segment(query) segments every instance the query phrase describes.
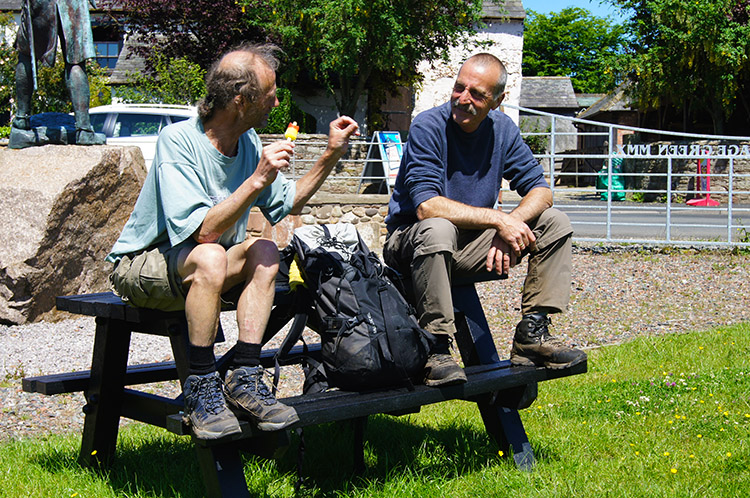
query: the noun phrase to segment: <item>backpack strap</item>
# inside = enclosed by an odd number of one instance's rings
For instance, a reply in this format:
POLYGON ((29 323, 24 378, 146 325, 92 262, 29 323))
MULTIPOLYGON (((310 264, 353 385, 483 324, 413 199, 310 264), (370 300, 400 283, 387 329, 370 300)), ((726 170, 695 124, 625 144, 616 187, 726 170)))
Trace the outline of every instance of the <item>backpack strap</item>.
POLYGON ((293 346, 300 340, 308 319, 307 307, 300 309, 300 301, 308 296, 306 291, 302 290, 297 290, 295 296, 294 301, 291 305, 297 309, 291 327, 274 356, 274 367, 273 390, 275 396, 280 374, 280 366, 283 361, 288 355, 293 346))
MULTIPOLYGON (((396 343, 394 337, 396 332, 393 317, 397 316, 398 311, 391 296, 387 291, 389 283, 382 277, 379 280, 378 291, 379 299, 382 309, 387 340, 389 344, 389 347, 384 347, 380 349, 383 351, 390 351, 397 360, 395 360, 396 364, 401 366, 402 374, 409 390, 414 390, 414 386, 409 376, 403 366, 408 363, 403 357, 404 351, 390 347, 390 345, 396 343)), ((394 358, 388 359, 393 362, 394 358)))

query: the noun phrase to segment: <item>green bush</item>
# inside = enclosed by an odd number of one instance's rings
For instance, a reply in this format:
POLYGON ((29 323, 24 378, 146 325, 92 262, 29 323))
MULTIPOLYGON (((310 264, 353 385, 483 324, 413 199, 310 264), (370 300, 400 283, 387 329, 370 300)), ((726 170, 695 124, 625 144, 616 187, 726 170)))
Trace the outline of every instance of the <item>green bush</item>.
POLYGON ((546 151, 549 144, 549 134, 552 128, 549 125, 545 128, 540 127, 539 123, 533 121, 528 119, 521 119, 520 124, 520 128, 524 134, 531 133, 534 135, 524 135, 522 140, 527 144, 534 154, 544 154, 546 151), (543 133, 548 135, 537 135, 537 133, 543 133))
POLYGON ((152 56, 156 59, 154 63, 156 74, 139 73, 128 75, 128 86, 117 90, 117 95, 124 103, 157 103, 181 105, 194 105, 206 94, 205 81, 205 71, 198 65, 185 58, 169 59, 159 54, 152 56))
POLYGON ((273 109, 269 115, 268 122, 266 126, 260 129, 256 130, 259 134, 283 134, 290 122, 296 121, 300 128, 300 133, 313 133, 316 127, 316 122, 315 118, 301 110, 293 100, 289 89, 281 88, 277 89, 277 97, 279 101, 279 106, 273 109))

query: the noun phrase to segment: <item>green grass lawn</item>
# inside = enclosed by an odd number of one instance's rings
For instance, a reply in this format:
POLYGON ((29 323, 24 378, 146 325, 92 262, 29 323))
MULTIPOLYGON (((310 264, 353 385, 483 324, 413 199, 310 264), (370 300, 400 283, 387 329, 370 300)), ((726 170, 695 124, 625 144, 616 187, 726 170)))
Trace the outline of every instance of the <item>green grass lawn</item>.
MULTIPOLYGON (((455 401, 426 407, 418 414, 397 418, 382 416, 370 418, 366 434, 366 472, 358 477, 352 473, 352 433, 347 425, 331 425, 306 429, 303 496, 462 497, 524 496, 537 497, 750 497, 750 324, 712 331, 647 338, 590 352, 588 374, 541 383, 538 401, 521 413, 537 459, 536 469, 531 473, 520 472, 486 435, 477 409, 471 403, 455 401)), ((195 455, 188 439, 140 424, 133 424, 121 431, 116 462, 108 474, 98 474, 76 465, 80 435, 58 436, 0 444, 0 496, 19 497, 134 497, 203 496, 195 455)), ((296 479, 296 438, 288 453, 276 462, 248 457, 245 476, 253 496, 293 496, 296 479)))

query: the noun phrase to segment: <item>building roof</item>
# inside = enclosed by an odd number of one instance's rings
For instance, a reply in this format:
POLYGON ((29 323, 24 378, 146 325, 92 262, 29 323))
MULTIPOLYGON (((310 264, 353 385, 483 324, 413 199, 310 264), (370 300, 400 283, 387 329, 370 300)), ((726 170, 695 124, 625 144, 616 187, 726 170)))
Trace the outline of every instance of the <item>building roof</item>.
POLYGON ((524 76, 521 83, 520 106, 534 109, 557 108, 578 109, 580 108, 569 77, 556 76, 528 77, 524 76))
POLYGON ((111 75, 109 80, 111 84, 127 84, 130 74, 135 74, 143 72, 145 65, 144 59, 139 55, 135 54, 133 50, 134 46, 138 45, 137 37, 127 35, 123 41, 123 46, 118 57, 116 65, 111 75))
POLYGON ((630 98, 626 94, 626 90, 630 83, 626 82, 620 85, 611 93, 604 96, 592 104, 586 109, 581 112, 577 117, 584 119, 589 119, 598 114, 605 112, 628 111, 632 110, 630 98))
POLYGON ((515 20, 523 20, 526 16, 525 10, 523 6, 523 2, 519 0, 506 0, 502 2, 489 1, 485 0, 482 6, 483 19, 500 19, 509 18, 515 20), (503 3, 503 5, 498 5, 498 3, 503 3))
POLYGON ((586 108, 592 105, 599 100, 607 95, 606 93, 576 93, 576 98, 580 108, 586 108))

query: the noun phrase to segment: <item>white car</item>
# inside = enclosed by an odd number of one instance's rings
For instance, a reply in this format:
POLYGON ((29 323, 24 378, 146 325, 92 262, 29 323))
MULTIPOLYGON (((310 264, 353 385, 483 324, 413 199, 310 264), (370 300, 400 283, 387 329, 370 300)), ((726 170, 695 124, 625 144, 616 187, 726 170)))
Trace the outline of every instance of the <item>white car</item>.
POLYGON ((92 126, 96 132, 105 134, 107 145, 131 145, 140 147, 147 167, 149 169, 155 153, 155 147, 158 134, 167 125, 184 120, 197 115, 197 108, 190 106, 155 104, 115 104, 89 108, 89 112, 92 126))

